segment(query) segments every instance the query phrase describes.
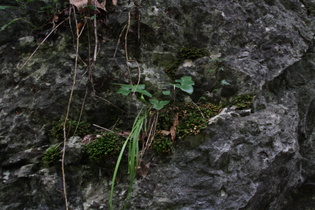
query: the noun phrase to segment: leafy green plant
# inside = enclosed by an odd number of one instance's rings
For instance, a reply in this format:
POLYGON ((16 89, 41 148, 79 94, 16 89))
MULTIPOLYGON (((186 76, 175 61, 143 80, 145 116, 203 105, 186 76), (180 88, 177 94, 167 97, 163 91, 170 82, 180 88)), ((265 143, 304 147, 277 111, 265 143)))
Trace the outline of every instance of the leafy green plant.
POLYGON ((194 81, 193 81, 191 76, 184 76, 179 79, 180 80, 175 80, 176 83, 170 83, 170 85, 174 86, 189 94, 192 94, 194 89, 193 86, 195 84, 194 81))
POLYGON ((47 167, 53 163, 60 159, 61 155, 61 153, 59 152, 61 152, 59 148, 60 144, 56 145, 55 145, 48 148, 44 154, 43 158, 42 156, 42 161, 44 165, 45 166, 47 167))
POLYGON ((153 106, 153 108, 157 110, 161 110, 164 106, 168 104, 170 101, 166 100, 168 101, 159 101, 155 99, 149 99, 149 101, 153 106))
POLYGON ((124 140, 124 138, 112 132, 105 132, 103 133, 93 141, 85 145, 85 148, 88 155, 91 160, 97 160, 95 161, 105 160, 110 157, 117 155, 121 150, 124 140))
MULTIPOLYGON (((131 93, 139 93, 141 94, 140 98, 144 103, 149 104, 143 96, 146 96, 150 98, 152 97, 152 94, 145 90, 145 86, 144 84, 134 85, 116 84, 122 86, 115 92, 126 96, 130 94, 131 93)), ((152 105, 154 109, 159 110, 161 109, 171 101, 166 100, 162 101, 164 100, 159 101, 156 99, 149 99, 149 103, 152 105)), ((163 94, 166 95, 170 92, 168 91, 163 91, 163 94)))
MULTIPOLYGON (((138 114, 135 120, 131 131, 128 137, 122 146, 116 164, 113 176, 109 202, 111 210, 113 209, 113 200, 114 188, 118 170, 121 164, 122 158, 128 144, 128 166, 129 178, 130 182, 125 205, 124 208, 125 209, 128 203, 132 189, 137 167, 138 167, 139 163, 139 142, 140 136, 144 127, 148 114, 151 108, 156 110, 160 110, 166 106, 170 101, 160 101, 156 99, 152 99, 152 94, 147 91, 144 84, 133 85, 115 84, 120 85, 120 89, 118 89, 117 93, 127 96, 131 93, 137 93, 141 94, 141 100, 146 104, 150 104, 154 106, 147 109, 141 110, 138 114), (149 97, 149 103, 145 100, 143 96, 149 97)), ((193 87, 194 83, 190 76, 185 76, 175 81, 176 83, 170 85, 180 89, 185 92, 189 94, 193 94, 193 87)), ((166 153, 170 153, 172 146, 172 141, 165 139, 161 139, 157 142, 153 141, 154 147, 157 152, 166 153)), ((170 95, 171 91, 167 90, 162 92, 163 95, 170 95)))
POLYGON ((115 85, 117 85, 121 86, 120 89, 115 92, 118 93, 119 93, 125 96, 129 95, 131 93, 136 93, 136 92, 149 97, 152 97, 152 94, 145 90, 145 86, 144 84, 134 85, 119 84, 115 83, 115 85))
MULTIPOLYGON (((90 124, 86 122, 81 121, 79 122, 75 120, 68 120, 66 124, 66 130, 68 134, 73 135, 77 135, 81 137, 82 137, 87 134, 90 133, 90 124)), ((56 138, 58 139, 62 139, 63 137, 63 129, 64 119, 60 119, 59 121, 54 121, 52 124, 51 135, 56 138)))

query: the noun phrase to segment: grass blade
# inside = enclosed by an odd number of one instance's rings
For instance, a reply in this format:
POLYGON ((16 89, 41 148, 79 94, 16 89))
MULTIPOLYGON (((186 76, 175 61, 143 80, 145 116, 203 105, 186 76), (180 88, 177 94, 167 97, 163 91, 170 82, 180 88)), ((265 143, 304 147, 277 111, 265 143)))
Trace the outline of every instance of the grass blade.
POLYGON ((133 186, 133 182, 136 174, 136 170, 139 163, 139 150, 138 143, 139 137, 143 128, 143 126, 147 116, 146 112, 146 110, 142 116, 142 110, 141 110, 135 119, 132 130, 131 130, 130 134, 124 143, 121 150, 117 160, 112 180, 112 184, 111 188, 109 201, 110 209, 113 210, 113 200, 114 188, 117 175, 120 164, 125 150, 128 143, 128 169, 130 180, 130 182, 127 196, 124 208, 125 209, 129 201, 133 186))

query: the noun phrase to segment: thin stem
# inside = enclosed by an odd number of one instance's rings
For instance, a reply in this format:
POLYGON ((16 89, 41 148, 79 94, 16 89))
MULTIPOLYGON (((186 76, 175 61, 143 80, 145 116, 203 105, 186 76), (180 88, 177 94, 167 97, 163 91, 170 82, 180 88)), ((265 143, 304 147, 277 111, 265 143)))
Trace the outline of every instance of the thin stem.
POLYGON ((132 82, 130 69, 128 64, 129 60, 128 49, 128 33, 130 29, 130 21, 131 23, 130 10, 128 13, 128 20, 125 36, 125 55, 126 63, 128 71, 130 83, 132 85, 133 83, 132 82))
POLYGON ((21 70, 22 70, 31 59, 42 45, 48 38, 61 24, 65 22, 68 18, 64 20, 60 23, 54 27, 52 29, 50 32, 37 47, 33 52, 24 63, 21 68, 18 69, 21 70))
POLYGON ((71 105, 72 100, 75 87, 76 83, 76 79, 78 62, 79 42, 80 33, 79 32, 78 25, 75 13, 74 11, 74 17, 76 25, 76 35, 77 33, 76 42, 76 54, 74 66, 73 80, 69 98, 67 107, 66 116, 63 125, 63 132, 64 136, 62 156, 62 172, 63 190, 65 203, 66 209, 67 210, 69 209, 68 201, 67 196, 66 182, 65 169, 65 158, 66 150, 67 136, 66 127, 70 111, 71 105))

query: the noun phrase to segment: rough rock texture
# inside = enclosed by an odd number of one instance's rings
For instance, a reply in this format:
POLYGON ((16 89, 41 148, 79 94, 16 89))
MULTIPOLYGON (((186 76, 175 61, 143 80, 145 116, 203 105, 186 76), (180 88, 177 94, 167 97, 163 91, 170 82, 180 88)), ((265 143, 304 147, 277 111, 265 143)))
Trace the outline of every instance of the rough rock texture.
MULTIPOLYGON (((210 55, 191 61, 181 61, 175 69, 174 76, 191 75, 196 83, 192 98, 197 100, 204 92, 212 92, 222 80, 228 81, 229 86, 220 86, 220 91, 209 98, 214 101, 249 92, 256 95, 252 112, 245 115, 232 108, 227 108, 219 115, 209 121, 209 126, 199 135, 189 137, 178 143, 174 152, 169 158, 151 167, 148 177, 136 181, 129 209, 298 209, 303 207, 312 209, 312 197, 299 194, 298 188, 307 180, 315 176, 314 139, 315 113, 315 75, 314 20, 315 2, 311 0, 255 0, 241 1, 219 0, 158 0, 137 2, 142 6, 134 7, 134 1, 118 1, 117 9, 109 5, 108 14, 98 18, 107 20, 98 22, 99 46, 98 59, 91 70, 87 65, 89 58, 88 33, 84 32, 80 38, 79 62, 70 117, 78 120, 83 102, 82 119, 106 127, 120 124, 119 118, 125 118, 122 126, 129 127, 139 103, 128 103, 125 98, 114 94, 115 87, 111 83, 126 83, 131 79, 136 82, 140 71, 140 79, 156 94, 171 80, 163 70, 176 62, 176 57, 183 47, 205 48, 210 55), (117 41, 123 28, 128 23, 128 11, 132 16, 128 39, 129 46, 128 51, 130 61, 126 63, 123 37, 114 57, 117 41), (215 74, 211 73, 212 61, 216 57, 224 58, 215 74)), ((60 119, 65 114, 72 83, 75 54, 70 26, 65 23, 46 41, 23 69, 19 69, 51 29, 47 27, 32 33, 20 23, 0 32, 0 162, 0 205, 2 209, 64 209, 60 164, 47 168, 42 165, 41 158, 48 147, 61 141, 49 135, 52 121, 60 119)), ((107 209, 109 193, 111 168, 88 164, 82 153, 82 144, 78 138, 71 138, 67 144, 66 173, 70 209, 107 209)), ((115 209, 122 208, 128 183, 123 182, 117 185, 115 200, 115 209)), ((0 10, 10 20, 20 15, 26 19, 34 7, 30 7, 28 12, 0 10)), ((7 21, 1 16, 0 22, 3 26, 7 21)))

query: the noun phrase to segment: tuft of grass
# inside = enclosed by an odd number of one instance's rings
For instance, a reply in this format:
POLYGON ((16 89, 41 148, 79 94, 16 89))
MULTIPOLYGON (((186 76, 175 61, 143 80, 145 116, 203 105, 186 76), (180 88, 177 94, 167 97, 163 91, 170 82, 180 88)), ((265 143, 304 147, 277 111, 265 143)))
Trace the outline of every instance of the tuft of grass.
POLYGON ((114 190, 116 179, 123 155, 128 145, 128 164, 129 182, 129 186, 127 196, 124 207, 125 210, 127 206, 129 201, 133 186, 134 180, 136 174, 136 170, 139 164, 139 147, 138 143, 141 132, 143 130, 145 122, 147 117, 147 112, 149 111, 145 110, 145 111, 141 110, 136 117, 131 131, 130 134, 124 143, 122 147, 119 155, 117 160, 113 176, 111 188, 109 201, 110 209, 113 210, 113 198, 114 190))

